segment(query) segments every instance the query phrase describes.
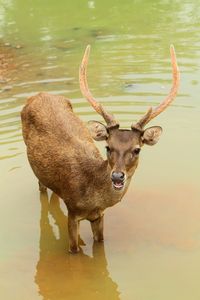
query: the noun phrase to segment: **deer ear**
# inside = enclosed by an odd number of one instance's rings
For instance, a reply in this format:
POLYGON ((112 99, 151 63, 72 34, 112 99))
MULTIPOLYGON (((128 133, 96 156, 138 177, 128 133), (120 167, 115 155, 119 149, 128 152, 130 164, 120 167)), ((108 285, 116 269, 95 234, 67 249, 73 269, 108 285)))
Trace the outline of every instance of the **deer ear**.
POLYGON ((148 145, 153 145, 157 143, 162 133, 162 128, 159 126, 153 126, 148 128, 143 132, 142 139, 143 143, 147 144, 148 145))
POLYGON ((108 134, 107 129, 105 125, 99 122, 95 121, 89 121, 87 124, 87 126, 93 139, 97 141, 99 141, 106 140, 108 138, 108 134))

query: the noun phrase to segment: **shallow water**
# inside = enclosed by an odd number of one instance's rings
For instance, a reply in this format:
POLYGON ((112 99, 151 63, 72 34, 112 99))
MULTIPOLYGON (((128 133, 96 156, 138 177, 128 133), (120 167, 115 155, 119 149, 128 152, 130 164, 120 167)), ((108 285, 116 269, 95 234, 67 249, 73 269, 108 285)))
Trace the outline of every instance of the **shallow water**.
MULTIPOLYGON (((0 256, 0 291, 1 299, 46 299, 132 299, 146 300, 191 299, 195 300, 200 298, 199 276, 200 266, 200 196, 199 178, 200 124, 199 118, 200 108, 199 89, 200 67, 200 9, 198 0, 190 2, 184 1, 114 1, 34 1, 0 0, 0 38, 14 54, 14 66, 7 75, 9 82, 1 82, 0 105, 0 198, 1 204, 0 223, 1 227, 0 256), (71 99, 75 112, 85 121, 92 119, 102 120, 81 96, 78 83, 78 67, 86 45, 91 44, 92 48, 88 73, 89 84, 94 95, 104 104, 107 109, 115 114, 122 127, 129 128, 151 105, 155 106, 163 99, 170 89, 171 83, 171 74, 169 44, 174 43, 181 72, 181 87, 177 98, 173 105, 152 123, 164 127, 163 137, 155 147, 147 147, 142 151, 140 164, 129 190, 121 203, 106 211, 105 220, 105 242, 101 245, 93 245, 91 231, 88 222, 81 223, 81 255, 72 256, 67 253, 68 238, 66 228, 67 212, 61 201, 53 194, 39 194, 37 182, 28 164, 22 139, 19 113, 27 97, 41 91, 65 95, 71 99)), ((104 145, 100 145, 100 150, 104 153, 104 145)))

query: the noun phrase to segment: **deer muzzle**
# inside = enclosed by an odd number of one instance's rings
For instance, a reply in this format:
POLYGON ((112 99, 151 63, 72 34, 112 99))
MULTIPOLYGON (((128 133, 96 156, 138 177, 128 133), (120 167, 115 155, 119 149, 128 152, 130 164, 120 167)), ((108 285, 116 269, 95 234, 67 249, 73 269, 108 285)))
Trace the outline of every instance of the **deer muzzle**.
POLYGON ((113 171, 111 175, 112 184, 114 189, 117 190, 122 190, 124 188, 125 180, 125 173, 123 172, 119 172, 113 171))

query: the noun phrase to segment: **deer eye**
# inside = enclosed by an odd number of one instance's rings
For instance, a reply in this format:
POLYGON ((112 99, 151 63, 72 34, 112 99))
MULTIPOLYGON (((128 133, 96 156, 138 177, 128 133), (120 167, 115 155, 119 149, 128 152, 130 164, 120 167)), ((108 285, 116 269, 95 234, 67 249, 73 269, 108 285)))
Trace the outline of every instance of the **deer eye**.
POLYGON ((141 149, 142 148, 135 148, 133 151, 134 154, 137 155, 140 153, 141 149))

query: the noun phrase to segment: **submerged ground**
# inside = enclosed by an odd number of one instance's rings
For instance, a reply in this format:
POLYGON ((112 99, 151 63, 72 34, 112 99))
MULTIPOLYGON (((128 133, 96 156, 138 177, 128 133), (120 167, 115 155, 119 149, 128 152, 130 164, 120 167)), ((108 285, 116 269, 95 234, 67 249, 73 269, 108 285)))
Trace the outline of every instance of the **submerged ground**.
MULTIPOLYGON (((140 300, 191 299, 196 300, 200 298, 199 276, 200 264, 200 200, 199 173, 200 123, 199 118, 200 108, 199 89, 200 67, 200 14, 199 1, 141 1, 58 1, 33 1, 5 0, 0 2, 0 188, 0 225, 1 230, 0 253, 0 299, 30 300, 45 299, 107 299, 140 300), (129 192, 121 203, 106 211, 105 226, 105 243, 97 247, 93 245, 91 231, 87 222, 83 222, 81 228, 81 255, 71 257, 67 252, 68 237, 66 228, 67 212, 61 201, 53 193, 39 195, 37 183, 27 162, 24 145, 21 137, 20 110, 28 97, 40 91, 46 91, 67 96, 71 99, 76 113, 85 121, 92 119, 102 120, 81 96, 78 84, 78 67, 86 45, 91 44, 92 48, 88 73, 89 84, 94 95, 105 105, 107 109, 115 114, 122 127, 127 128, 143 114, 149 106, 158 104, 170 90, 171 76, 169 46, 172 42, 175 46, 181 73, 181 87, 177 98, 173 105, 152 123, 164 127, 163 135, 158 145, 142 149, 140 165, 132 182, 129 192)), ((104 154, 104 144, 100 145, 100 149, 104 154)))

